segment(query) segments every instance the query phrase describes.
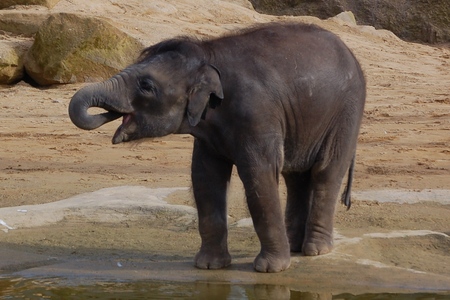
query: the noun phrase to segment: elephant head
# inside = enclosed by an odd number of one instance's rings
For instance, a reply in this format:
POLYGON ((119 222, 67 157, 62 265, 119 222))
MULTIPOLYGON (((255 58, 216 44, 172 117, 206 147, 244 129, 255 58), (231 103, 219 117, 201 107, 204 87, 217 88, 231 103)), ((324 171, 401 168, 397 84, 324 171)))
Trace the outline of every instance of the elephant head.
POLYGON ((69 115, 73 123, 81 129, 91 130, 123 116, 123 120, 111 141, 115 144, 147 137, 157 137, 175 133, 183 132, 182 128, 196 126, 199 122, 203 113, 211 98, 220 99, 224 98, 219 71, 205 60, 203 50, 195 43, 184 40, 170 40, 155 45, 144 50, 138 62, 128 67, 120 73, 105 81, 87 86, 78 91, 72 98, 69 105, 69 115), (87 110, 92 107, 104 108, 106 112, 92 116, 87 110))

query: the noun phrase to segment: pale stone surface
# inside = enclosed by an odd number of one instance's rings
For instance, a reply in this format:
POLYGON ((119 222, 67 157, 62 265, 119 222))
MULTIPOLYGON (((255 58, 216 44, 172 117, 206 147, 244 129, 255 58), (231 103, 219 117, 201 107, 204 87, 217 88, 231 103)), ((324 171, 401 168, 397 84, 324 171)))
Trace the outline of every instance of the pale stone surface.
POLYGON ((119 222, 123 220, 133 220, 142 216, 142 215, 149 216, 156 214, 170 214, 174 218, 179 218, 184 222, 191 223, 196 217, 196 210, 191 207, 180 205, 172 205, 167 203, 164 198, 171 193, 178 190, 185 190, 188 188, 159 188, 155 189, 136 186, 118 186, 120 187, 106 188, 90 193, 81 194, 70 198, 50 203, 38 205, 32 205, 4 208, 0 208, 0 228, 10 230, 20 228, 28 228, 40 226, 47 226, 58 222, 68 217, 79 217, 87 221, 114 222, 119 222))
POLYGON ((356 26, 357 24, 354 14, 350 11, 345 11, 340 13, 331 19, 338 20, 340 20, 347 24, 351 26, 356 26))

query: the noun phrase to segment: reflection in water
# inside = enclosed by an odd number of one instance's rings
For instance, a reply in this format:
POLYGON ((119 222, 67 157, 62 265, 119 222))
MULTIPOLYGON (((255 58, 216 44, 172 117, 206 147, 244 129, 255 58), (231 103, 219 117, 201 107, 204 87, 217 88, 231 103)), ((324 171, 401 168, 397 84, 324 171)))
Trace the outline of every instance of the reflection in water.
POLYGON ((285 286, 269 285, 245 285, 222 283, 195 282, 191 283, 156 282, 130 282, 126 283, 114 282, 75 285, 66 280, 56 279, 44 279, 0 278, 0 299, 128 299, 210 299, 215 300, 228 299, 290 299, 313 300, 326 300, 337 299, 341 300, 368 299, 398 299, 403 300, 436 299, 450 299, 450 294, 376 294, 367 294, 359 295, 345 294, 333 295, 329 293, 314 293, 294 291, 285 286))

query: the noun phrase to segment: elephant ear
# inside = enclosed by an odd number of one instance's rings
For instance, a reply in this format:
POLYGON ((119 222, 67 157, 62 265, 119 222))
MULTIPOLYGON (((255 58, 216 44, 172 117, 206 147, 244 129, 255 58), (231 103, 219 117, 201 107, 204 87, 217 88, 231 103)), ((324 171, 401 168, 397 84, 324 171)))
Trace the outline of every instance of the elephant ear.
POLYGON ((200 121, 202 114, 209 102, 210 98, 213 93, 217 98, 222 99, 224 98, 219 72, 216 68, 211 65, 205 65, 200 68, 200 73, 194 86, 191 90, 188 101, 187 110, 187 115, 190 126, 196 126, 200 121))

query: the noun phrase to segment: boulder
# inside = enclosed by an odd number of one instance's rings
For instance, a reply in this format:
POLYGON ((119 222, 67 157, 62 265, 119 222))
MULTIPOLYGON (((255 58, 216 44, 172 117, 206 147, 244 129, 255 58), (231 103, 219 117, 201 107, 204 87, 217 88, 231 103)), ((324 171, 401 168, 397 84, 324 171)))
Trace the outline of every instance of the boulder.
POLYGON ((0 5, 0 9, 8 8, 12 6, 19 5, 37 5, 44 6, 48 8, 51 8, 55 6, 60 0, 1 0, 0 5))
POLYGON ((419 0, 415 1, 395 0, 313 0, 251 0, 254 7, 259 12, 277 15, 309 15, 318 17, 322 19, 333 17, 344 11, 352 11, 358 24, 372 26, 376 29, 384 29, 392 31, 396 35, 401 38, 410 41, 417 41, 431 43, 443 43, 450 42, 450 9, 449 0, 419 0))
POLYGON ((34 43, 28 52, 25 59, 25 68, 28 75, 40 85, 48 85, 62 83, 89 82, 107 79, 133 62, 144 47, 139 41, 123 32, 106 20, 88 16, 64 13, 51 14, 41 26, 36 35, 34 43))
POLYGON ((24 73, 24 68, 23 63, 25 54, 28 49, 31 45, 32 41, 10 40, 0 40, 0 84, 10 84, 19 81, 23 77, 24 73))
POLYGON ((35 11, 5 10, 0 10, 0 30, 11 33, 15 35, 29 36, 33 36, 38 30, 40 26, 49 16, 48 12, 35 11))
POLYGON ((338 21, 340 21, 350 26, 356 26, 357 24, 354 14, 350 11, 347 11, 340 13, 331 19, 338 21))

